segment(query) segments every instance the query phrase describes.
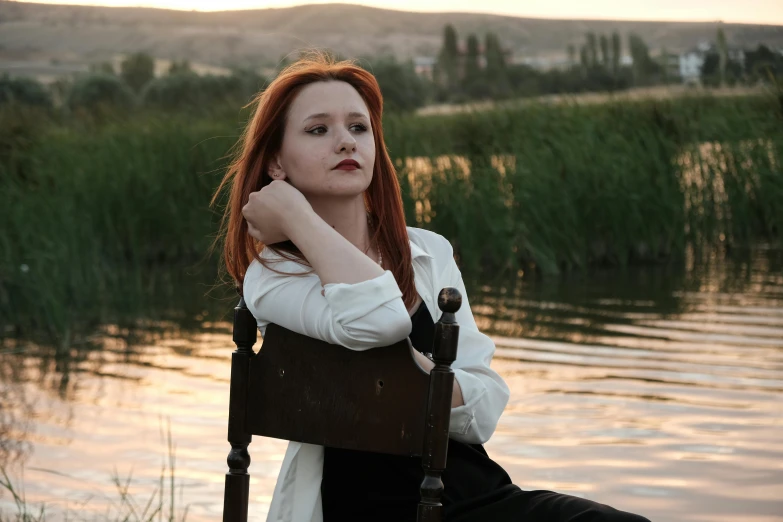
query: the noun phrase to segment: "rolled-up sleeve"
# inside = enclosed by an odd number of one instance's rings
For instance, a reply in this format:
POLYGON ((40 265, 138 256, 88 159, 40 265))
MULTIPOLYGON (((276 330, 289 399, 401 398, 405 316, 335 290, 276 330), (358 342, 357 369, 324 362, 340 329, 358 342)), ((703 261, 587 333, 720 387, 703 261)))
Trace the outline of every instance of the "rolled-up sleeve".
POLYGON ((495 344, 489 337, 479 331, 470 308, 468 297, 460 271, 452 256, 448 263, 441 278, 442 286, 456 287, 462 295, 462 306, 456 314, 456 319, 460 327, 457 358, 452 366, 463 396, 464 405, 451 409, 449 436, 458 441, 471 444, 483 444, 491 437, 508 402, 510 394, 508 386, 500 375, 489 367, 495 350, 495 344))
MULTIPOLYGON (((257 320, 263 334, 267 324, 272 323, 304 335, 355 350, 361 350, 393 344, 407 337, 411 330, 411 321, 402 299, 402 294, 392 273, 388 270, 376 278, 353 284, 336 283, 322 286, 316 274, 296 275, 280 274, 255 261, 249 268, 244 280, 243 291, 246 304, 257 320)), ((282 272, 291 272, 296 263, 288 262, 274 268, 282 272)))

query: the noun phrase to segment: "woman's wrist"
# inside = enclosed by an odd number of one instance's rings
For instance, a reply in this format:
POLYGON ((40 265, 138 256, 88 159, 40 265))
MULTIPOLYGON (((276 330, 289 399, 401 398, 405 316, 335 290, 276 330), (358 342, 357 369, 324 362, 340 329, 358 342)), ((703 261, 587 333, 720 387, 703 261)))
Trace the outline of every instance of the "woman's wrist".
POLYGON ((419 365, 423 369, 428 373, 435 367, 435 363, 430 359, 424 355, 420 352, 414 349, 414 357, 419 365))
POLYGON ((290 216, 283 217, 283 228, 285 233, 290 240, 298 246, 298 241, 300 241, 303 233, 311 232, 319 225, 318 221, 325 223, 321 217, 313 210, 310 208, 290 216))
MULTIPOLYGON (((464 404, 464 396, 463 398, 461 387, 455 377, 453 386, 451 407, 453 408, 465 405, 464 404)), ((420 366, 428 373, 435 367, 435 363, 425 355, 414 349, 414 357, 420 366)))

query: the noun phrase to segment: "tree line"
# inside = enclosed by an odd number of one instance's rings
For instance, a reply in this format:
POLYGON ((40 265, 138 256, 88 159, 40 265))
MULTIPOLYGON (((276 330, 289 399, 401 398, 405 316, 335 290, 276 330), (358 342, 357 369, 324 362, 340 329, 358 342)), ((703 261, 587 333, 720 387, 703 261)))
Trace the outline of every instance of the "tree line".
MULTIPOLYGON (((666 63, 669 56, 664 49, 658 59, 653 57, 647 44, 636 34, 629 34, 625 42, 630 62, 623 61, 623 40, 617 32, 606 34, 587 33, 581 43, 567 45, 565 63, 542 71, 526 63, 515 63, 497 35, 491 31, 483 35, 470 34, 461 42, 454 26, 445 25, 442 42, 430 75, 417 71, 412 60, 399 60, 393 56, 358 57, 357 63, 374 74, 381 88, 388 112, 406 112, 431 103, 459 103, 481 100, 495 100, 552 94, 617 91, 633 87, 665 84, 680 81, 679 72, 666 63)), ((14 103, 51 107, 55 106, 78 112, 96 112, 105 107, 125 109, 144 107, 156 110, 207 111, 220 106, 243 106, 269 81, 253 70, 235 69, 228 75, 198 75, 186 60, 172 62, 164 75, 155 76, 155 59, 145 52, 128 55, 120 64, 117 71, 112 63, 94 64, 88 73, 61 79, 48 87, 32 79, 0 76, 0 105, 14 103)), ((706 55, 701 71, 702 84, 712 86, 767 81, 783 83, 783 56, 762 45, 753 51, 746 51, 742 62, 731 56, 722 29, 718 29, 717 43, 706 55)), ((278 64, 278 70, 291 61, 285 57, 278 64)))
POLYGON ((123 59, 117 71, 112 63, 106 62, 91 65, 89 72, 59 79, 47 87, 33 78, 17 78, 6 75, 0 76, 0 105, 15 103, 50 108, 56 107, 75 112, 95 113, 104 110, 128 110, 140 107, 171 110, 208 110, 212 107, 246 101, 262 87, 266 80, 252 70, 236 69, 229 75, 200 75, 193 71, 187 60, 173 61, 164 75, 155 77, 155 59, 147 53, 134 53, 123 59))
MULTIPOLYGON (((495 33, 486 33, 482 50, 476 35, 470 33, 461 46, 454 26, 446 25, 433 76, 435 100, 449 102, 583 92, 610 92, 629 88, 681 83, 678 57, 662 49, 658 56, 653 56, 647 43, 637 34, 629 34, 625 42, 628 60, 624 60, 623 40, 618 32, 607 34, 586 33, 582 44, 569 44, 566 49, 566 64, 555 64, 544 70, 510 60, 510 51, 504 49, 495 33)), ((760 44, 756 50, 743 51, 741 61, 729 52, 725 35, 719 27, 716 37, 716 43, 705 55, 699 75, 703 84, 709 86, 744 84, 752 85, 763 82, 783 84, 783 56, 760 44)))

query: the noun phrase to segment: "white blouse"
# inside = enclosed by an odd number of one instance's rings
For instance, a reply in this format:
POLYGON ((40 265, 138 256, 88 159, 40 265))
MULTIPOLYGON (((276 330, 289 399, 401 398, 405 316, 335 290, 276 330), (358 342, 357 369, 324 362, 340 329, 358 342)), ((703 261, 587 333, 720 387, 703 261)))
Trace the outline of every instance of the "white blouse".
MULTIPOLYGON (((296 332, 355 350, 389 345, 408 337, 412 328, 410 316, 402 300, 402 294, 390 270, 373 279, 354 284, 329 284, 322 286, 316 272, 303 276, 281 275, 265 268, 255 260, 246 273, 243 289, 246 304, 256 318, 262 337, 269 322, 296 332)), ((449 437, 465 443, 485 443, 493 433, 509 398, 509 390, 503 379, 489 366, 495 349, 493 341, 478 330, 470 308, 462 277, 453 257, 453 250, 447 239, 433 232, 408 226, 415 286, 432 317, 437 321, 442 316, 436 302, 438 294, 443 287, 455 287, 462 293, 462 305, 455 317, 460 326, 457 358, 452 366, 466 404, 451 409, 449 437)), ((267 522, 323 522, 320 491, 324 452, 322 446, 290 442, 281 466, 267 518, 267 522)), ((269 249, 262 251, 263 259, 278 262, 272 266, 281 272, 302 273, 310 269, 282 258, 269 249)))

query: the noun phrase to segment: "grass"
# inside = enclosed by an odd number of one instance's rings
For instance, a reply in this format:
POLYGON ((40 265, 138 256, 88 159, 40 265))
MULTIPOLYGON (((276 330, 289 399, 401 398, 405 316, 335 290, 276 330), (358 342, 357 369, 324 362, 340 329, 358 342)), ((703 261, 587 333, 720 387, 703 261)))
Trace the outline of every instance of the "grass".
MULTIPOLYGON (((103 515, 86 518, 82 515, 69 511, 57 515, 68 521, 81 521, 94 520, 124 522, 186 522, 189 507, 187 506, 179 513, 176 506, 176 497, 175 446, 172 440, 169 422, 167 433, 167 444, 168 454, 162 465, 158 485, 145 501, 140 501, 132 492, 132 473, 122 478, 116 470, 111 477, 119 499, 111 503, 103 515)), ((15 485, 5 469, 0 466, 0 492, 4 491, 8 493, 15 504, 16 512, 9 515, 0 510, 0 522, 45 522, 47 515, 46 505, 30 506, 26 500, 23 489, 15 485)))
MULTIPOLYGON (((779 241, 783 223, 783 175, 783 98, 767 95, 729 97, 692 96, 659 100, 616 100, 603 104, 528 104, 485 111, 435 116, 387 115, 384 125, 389 150, 398 168, 408 224, 438 231, 451 240, 465 275, 506 276, 519 272, 552 274, 591 267, 667 261, 682 256, 688 246, 699 249, 750 244, 758 240, 779 241)), ((183 314, 206 303, 216 261, 206 253, 216 231, 218 215, 207 205, 243 124, 244 112, 216 112, 208 116, 143 113, 118 117, 55 119, 48 115, 6 107, 0 117, 6 123, 0 131, 0 320, 7 335, 46 334, 61 346, 96 325, 170 313, 183 314)))

